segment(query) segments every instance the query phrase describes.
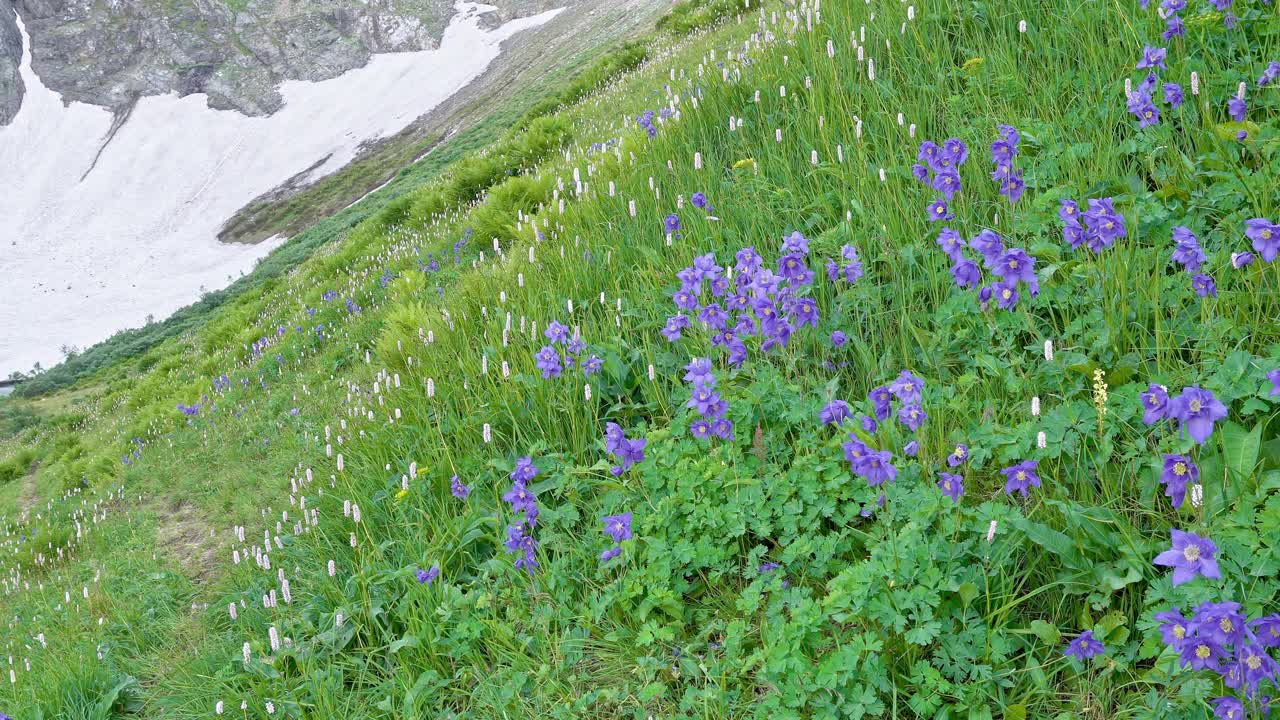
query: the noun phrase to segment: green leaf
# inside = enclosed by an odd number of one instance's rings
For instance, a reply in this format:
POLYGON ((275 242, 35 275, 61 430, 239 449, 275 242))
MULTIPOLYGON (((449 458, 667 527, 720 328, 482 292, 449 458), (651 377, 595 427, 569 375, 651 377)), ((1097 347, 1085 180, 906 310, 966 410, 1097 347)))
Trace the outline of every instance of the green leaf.
POLYGON ((1055 645, 1059 642, 1061 635, 1060 631, 1054 625, 1042 620, 1035 620, 1030 624, 1030 629, 1040 640, 1049 645, 1055 645))
POLYGON ((391 643, 389 649, 392 654, 396 653, 406 647, 418 647, 419 641, 417 637, 412 635, 406 634, 401 638, 391 643))
POLYGON ((1012 524, 1017 528, 1023 531, 1031 541, 1062 559, 1067 566, 1073 569, 1083 569, 1085 563, 1077 549, 1070 539, 1063 533, 1040 523, 1032 521, 1022 517, 1013 517, 1012 524))
POLYGON ((1240 122, 1230 122, 1218 123, 1214 125, 1214 132, 1221 140, 1228 141, 1234 141, 1240 131, 1246 131, 1250 138, 1255 137, 1259 130, 1259 126, 1255 123, 1250 121, 1240 122))
POLYGON ((1258 459, 1262 426, 1257 424, 1251 432, 1232 422, 1228 422, 1221 428, 1225 463, 1231 479, 1247 478, 1251 475, 1258 459))
POLYGON ((965 582, 958 587, 957 592, 961 600, 963 606, 966 610, 979 593, 978 589, 975 583, 971 582, 965 582))
POLYGON ((1003 716, 1004 720, 1026 720, 1027 716, 1027 709, 1025 704, 1015 704, 1004 708, 1003 716))

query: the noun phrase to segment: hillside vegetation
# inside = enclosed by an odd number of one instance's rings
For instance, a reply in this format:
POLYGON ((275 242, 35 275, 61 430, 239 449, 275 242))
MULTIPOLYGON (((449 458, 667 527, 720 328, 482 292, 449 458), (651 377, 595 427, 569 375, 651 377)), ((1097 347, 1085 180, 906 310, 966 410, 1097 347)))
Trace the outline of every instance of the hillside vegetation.
POLYGON ((1161 718, 1263 718, 1280 685, 1280 135, 1280 13, 1262 0, 810 2, 705 1, 677 4, 646 44, 601 65, 590 85, 539 103, 498 143, 384 207, 292 269, 229 301, 183 332, 58 394, 0 404, 4 654, 12 658, 0 710, 18 718, 1161 718))

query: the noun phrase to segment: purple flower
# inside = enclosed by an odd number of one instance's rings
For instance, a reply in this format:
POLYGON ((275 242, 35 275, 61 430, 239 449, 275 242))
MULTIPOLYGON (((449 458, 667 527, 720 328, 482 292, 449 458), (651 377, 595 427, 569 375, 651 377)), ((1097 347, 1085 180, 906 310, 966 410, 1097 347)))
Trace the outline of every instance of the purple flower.
POLYGON ((471 491, 469 487, 462 483, 458 475, 454 474, 451 478, 451 493, 455 498, 462 499, 466 499, 469 495, 471 491))
POLYGON ((1210 670, 1217 671, 1225 652, 1219 645, 1203 638, 1192 638, 1182 645, 1180 652, 1180 660, 1183 667, 1189 667, 1194 670, 1210 670))
POLYGON ((1216 284, 1212 277, 1206 274, 1196 274, 1192 279, 1192 286, 1198 296, 1203 297, 1217 297, 1217 293, 1216 284))
POLYGON ((996 262, 1004 251, 1004 244, 999 235, 990 229, 984 229, 969 241, 970 247, 984 257, 985 265, 990 266, 996 262))
POLYGON ((1027 254, 1024 250, 1017 248, 1012 248, 1003 253, 994 265, 992 272, 997 276, 1009 282, 1019 281, 1031 283, 1036 282, 1035 269, 1036 258, 1027 254))
POLYGON ((1199 470, 1189 457, 1184 455, 1165 454, 1163 467, 1159 482, 1165 485, 1165 494, 1171 498, 1173 507, 1178 508, 1183 504, 1188 483, 1193 485, 1197 483, 1199 478, 1199 470))
POLYGON ((820 421, 825 425, 838 425, 851 415, 851 409, 848 403, 842 400, 837 399, 832 401, 822 408, 819 414, 820 421))
POLYGON ((1212 433, 1215 421, 1226 418, 1227 409, 1212 393, 1197 386, 1183 388, 1182 394, 1170 401, 1168 415, 1180 421, 1180 430, 1186 430, 1191 438, 1202 445, 1212 433))
POLYGON ((1136 91, 1129 95, 1127 102, 1127 110, 1139 120, 1139 128, 1145 128, 1160 123, 1160 113, 1158 108, 1153 102, 1151 96, 1144 92, 1136 91))
POLYGON ((924 381, 909 371, 903 370, 895 380, 888 387, 888 392, 905 405, 920 404, 924 387, 924 381))
POLYGON ((870 451, 864 454, 853 463, 853 471, 859 476, 864 478, 870 486, 877 486, 887 481, 891 482, 896 478, 897 468, 891 463, 892 457, 891 453, 887 451, 870 451))
POLYGON ((628 512, 622 514, 603 517, 603 532, 614 540, 615 544, 633 538, 632 531, 632 513, 628 512))
POLYGON ((673 342, 682 337, 682 330, 688 326, 689 322, 688 317, 682 314, 678 314, 668 318, 661 333, 668 341, 673 342))
POLYGON ((622 550, 620 546, 615 545, 602 552, 600 556, 600 561, 603 563, 607 562, 617 557, 621 554, 622 550))
POLYGON ((1191 631, 1190 623, 1184 618, 1176 606, 1173 610, 1154 614, 1154 619, 1161 622, 1159 628, 1163 642, 1176 650, 1180 650, 1183 644, 1187 639, 1191 631))
POLYGON ((523 523, 518 523, 509 526, 507 540, 503 543, 508 554, 523 554, 517 558, 514 564, 517 569, 525 569, 529 574, 533 573, 538 566, 536 555, 538 544, 535 538, 525 533, 523 523))
POLYGON ((1234 697, 1228 696, 1211 699, 1210 702, 1213 707, 1214 717, 1220 720, 1245 720, 1246 717, 1244 708, 1240 700, 1234 697))
POLYGON ((992 289, 997 302, 997 306, 1002 309, 1011 310, 1017 305, 1019 298, 1016 282, 1002 281, 993 284, 992 289))
POLYGON ((1205 602, 1196 608, 1192 621, 1192 627, 1196 637, 1210 640, 1217 645, 1235 644, 1240 643, 1246 636, 1248 629, 1247 618, 1241 613, 1241 604, 1234 602, 1205 602))
POLYGON ((917 440, 912 440, 903 447, 903 453, 908 457, 917 457, 919 446, 917 440))
POLYGON ((438 564, 434 564, 428 570, 417 569, 415 574, 418 584, 431 585, 433 581, 437 579, 440 573, 440 569, 438 564))
POLYGON ((1252 264, 1254 260, 1254 254, 1248 251, 1240 253, 1232 253, 1230 260, 1234 269, 1241 269, 1252 264))
POLYGON ((905 404, 899 409, 898 418, 900 422, 913 432, 917 431, 927 418, 927 414, 919 405, 909 404, 905 404))
POLYGON ((1266 379, 1273 383, 1269 393, 1269 397, 1280 397, 1280 368, 1279 368, 1268 371, 1265 375, 1266 379))
POLYGON ((961 235, 954 230, 948 227, 943 227, 937 238, 937 243, 948 257, 957 262, 963 260, 963 256, 962 251, 965 244, 961 235))
POLYGON ((796 302, 793 311, 797 329, 807 324, 816 327, 818 322, 818 310, 815 302, 809 298, 804 298, 796 302))
POLYGON ((943 144, 941 154, 942 158, 948 161, 955 166, 960 166, 967 160, 968 154, 968 150, 966 144, 957 138, 948 138, 943 144))
POLYGON ((1175 83, 1164 83, 1163 88, 1163 94, 1165 102, 1169 104, 1172 108, 1177 109, 1184 102, 1184 92, 1181 86, 1175 83))
POLYGON ((1199 244, 1198 238, 1187 228, 1183 226, 1173 228, 1172 237, 1176 244, 1171 259, 1193 273, 1198 272, 1206 259, 1206 255, 1199 244))
POLYGON ((1167 69, 1165 62, 1167 52, 1166 48, 1157 48, 1149 46, 1144 46, 1142 56, 1136 66, 1137 69, 1156 68, 1163 69, 1167 69))
POLYGON ((1096 639, 1092 631, 1085 631, 1070 642, 1063 654, 1068 657, 1072 657, 1082 661, 1092 658, 1105 652, 1105 648, 1101 642, 1096 639))
POLYGON ((1180 16, 1173 15, 1168 17, 1166 24, 1166 29, 1161 35, 1162 39, 1168 41, 1175 37, 1180 37, 1185 36, 1185 25, 1180 16))
POLYGON ((1254 643, 1246 643, 1237 648, 1237 661, 1233 670, 1237 671, 1244 685, 1248 690, 1250 694, 1254 693, 1262 682, 1276 680, 1280 667, 1264 648, 1254 643))
POLYGON ((1093 252, 1098 253, 1113 244, 1116 238, 1127 236, 1123 216, 1116 212, 1111 197, 1102 199, 1092 199, 1088 201, 1089 209, 1082 215, 1087 232, 1086 237, 1087 244, 1093 252))
POLYGON ((951 220, 955 217, 951 212, 947 203, 943 198, 936 199, 928 206, 929 220, 934 222, 951 220))
POLYGON ((1058 214, 1061 220, 1068 225, 1080 225, 1080 212, 1078 204, 1074 201, 1070 199, 1061 199, 1058 214))
POLYGON ((667 234, 673 234, 679 231, 681 227, 680 219, 677 214, 671 212, 664 220, 664 229, 667 234))
POLYGON ((969 449, 967 445, 958 443, 952 453, 948 455, 947 460, 949 466, 956 467, 964 463, 969 458, 969 449))
POLYGON ((848 339, 844 332, 837 330, 832 333, 831 338, 831 342, 835 348, 839 348, 844 346, 848 339))
POLYGON ((1151 383, 1147 391, 1139 396, 1144 409, 1143 422, 1147 425, 1152 425, 1159 421, 1169 417, 1169 397, 1164 386, 1151 383))
POLYGON ((537 368, 541 370, 544 379, 556 378, 560 376, 562 372, 561 358, 559 354, 553 346, 548 345, 543 347, 535 356, 537 368))
POLYGON ((1005 468, 1000 471, 1006 477, 1005 492, 1010 495, 1016 491, 1020 491, 1024 497, 1028 495, 1028 487, 1041 487, 1041 479, 1036 472, 1037 466, 1037 460, 1026 460, 1012 466, 1005 468))
POLYGON ((1273 224, 1266 218, 1255 218, 1246 221, 1246 235, 1252 242, 1253 249, 1259 253, 1266 262, 1274 262, 1280 253, 1280 225, 1273 224))
POLYGON ((558 344, 567 340, 569 335, 569 328, 553 319, 544 331, 544 336, 554 344, 558 344))
POLYGON ((1247 103, 1243 98, 1233 97, 1228 102, 1228 113, 1234 122, 1244 122, 1247 112, 1247 103))
POLYGON ((876 419, 882 421, 888 418, 891 413, 891 401, 892 395, 889 386, 879 386, 872 389, 868 394, 868 399, 872 404, 876 419))
POLYGON ((510 479, 514 482, 521 483, 526 483, 531 480, 539 473, 539 469, 533 465, 531 457, 527 456, 518 459, 514 468, 510 475, 510 479))
POLYGON ((1259 87, 1267 85, 1279 78, 1280 78, 1280 61, 1271 61, 1257 81, 1259 87))
POLYGON ((878 428, 877 420, 873 417, 866 415, 860 415, 858 418, 860 425, 865 432, 869 434, 873 434, 877 432, 878 428))
POLYGON ((702 439, 706 439, 710 437, 712 433, 711 424, 704 420, 700 419, 692 422, 690 426, 690 432, 695 438, 702 439))
POLYGON ((1216 546, 1211 540, 1172 528, 1172 548, 1158 555, 1153 560, 1154 564, 1175 568, 1172 579, 1174 586, 1189 582, 1199 574, 1207 578, 1217 579, 1221 577, 1220 571, 1214 556, 1217 550, 1216 546))
POLYGON ((944 472, 939 472, 940 479, 937 484, 944 494, 954 502, 959 503, 961 498, 964 494, 963 478, 961 475, 944 472))
POLYGON ((958 287, 964 288, 977 286, 981 282, 982 274, 980 269, 977 264, 967 259, 962 257, 949 269, 952 274, 955 282, 958 287))
POLYGON ((1258 643, 1269 648, 1275 648, 1280 647, 1280 614, 1272 614, 1249 622, 1249 628, 1258 643))
POLYGON ((707 358, 694 358, 689 364, 684 367, 686 373, 683 377, 684 380, 696 386, 705 386, 709 388, 716 386, 715 379, 712 373, 712 368, 711 361, 707 358))
POLYGON ((700 209, 705 209, 708 203, 706 195, 701 192, 695 192, 691 198, 691 203, 696 207, 700 209))

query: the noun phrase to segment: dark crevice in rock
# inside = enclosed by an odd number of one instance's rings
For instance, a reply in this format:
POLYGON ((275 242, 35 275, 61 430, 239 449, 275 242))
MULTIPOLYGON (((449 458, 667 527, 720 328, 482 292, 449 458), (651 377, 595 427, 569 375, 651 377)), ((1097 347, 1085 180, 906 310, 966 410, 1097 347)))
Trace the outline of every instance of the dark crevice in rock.
POLYGON ((131 101, 123 107, 117 108, 113 111, 113 121, 91 163, 80 178, 81 183, 92 172, 107 146, 112 140, 123 125, 127 122, 138 102, 139 96, 135 95, 131 101))

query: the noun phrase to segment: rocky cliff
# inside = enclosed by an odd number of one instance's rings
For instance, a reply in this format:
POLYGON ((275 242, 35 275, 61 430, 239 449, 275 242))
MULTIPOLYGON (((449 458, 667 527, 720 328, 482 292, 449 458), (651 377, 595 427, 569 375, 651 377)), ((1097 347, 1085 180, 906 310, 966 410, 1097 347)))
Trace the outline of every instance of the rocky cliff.
MULTIPOLYGON (((5 5, 14 5, 31 37, 34 72, 66 102, 79 101, 124 112, 141 96, 176 92, 181 95, 205 93, 212 108, 234 110, 250 115, 267 115, 281 108, 280 84, 286 80, 324 80, 366 64, 374 53, 434 49, 455 10, 452 0, 0 0, 0 125, 10 121, 21 105, 23 89, 17 71, 22 44, 14 16, 5 5)), ((489 0, 498 7, 498 21, 552 8, 552 0, 489 0)))

